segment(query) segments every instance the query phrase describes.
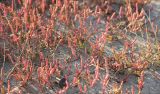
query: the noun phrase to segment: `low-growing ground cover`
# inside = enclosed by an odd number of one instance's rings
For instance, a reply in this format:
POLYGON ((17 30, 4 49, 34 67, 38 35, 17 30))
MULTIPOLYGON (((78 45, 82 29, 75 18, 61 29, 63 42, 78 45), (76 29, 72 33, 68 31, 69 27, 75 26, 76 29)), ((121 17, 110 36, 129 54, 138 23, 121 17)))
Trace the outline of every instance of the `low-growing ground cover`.
POLYGON ((140 94, 158 94, 160 85, 160 42, 159 24, 157 20, 160 17, 154 14, 157 8, 150 5, 155 1, 141 0, 116 0, 71 0, 1 0, 0 7, 0 66, 1 70, 0 79, 1 94, 24 94, 28 93, 33 94, 97 94, 140 94))

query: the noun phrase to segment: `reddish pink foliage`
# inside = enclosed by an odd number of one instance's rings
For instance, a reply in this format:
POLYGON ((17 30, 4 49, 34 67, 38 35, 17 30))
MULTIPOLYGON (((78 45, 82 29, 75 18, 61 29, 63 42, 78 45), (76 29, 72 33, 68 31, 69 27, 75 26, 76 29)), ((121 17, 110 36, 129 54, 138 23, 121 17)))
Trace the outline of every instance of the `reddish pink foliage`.
POLYGON ((17 35, 13 34, 13 40, 14 42, 18 42, 19 39, 17 35))
POLYGON ((123 7, 121 6, 119 10, 119 17, 122 18, 124 14, 123 11, 123 7))
POLYGON ((56 5, 59 7, 63 6, 62 5, 61 0, 57 0, 56 5))
POLYGON ((12 0, 12 7, 11 5, 12 9, 12 13, 14 10, 14 4, 15 4, 14 0, 12 0))
POLYGON ((56 63, 52 69, 52 66, 50 64, 50 73, 49 71, 50 75, 54 73, 56 70, 58 66, 57 63, 56 63))
POLYGON ((21 5, 21 0, 18 0, 18 4, 21 5))
POLYGON ((39 52, 39 55, 40 61, 44 60, 44 56, 42 52, 39 52))
POLYGON ((79 82, 78 87, 80 92, 83 92, 82 86, 79 82))
POLYGON ((10 80, 8 80, 8 86, 7 90, 8 94, 10 94, 10 90, 11 88, 10 84, 10 80))
POLYGON ((109 22, 106 22, 106 24, 105 31, 108 32, 109 28, 109 22))
POLYGON ((138 3, 136 3, 136 12, 138 15, 138 11, 139 7, 138 9, 138 3))
POLYGON ((84 93, 87 93, 87 85, 84 85, 84 93))
POLYGON ((105 89, 105 88, 108 83, 107 83, 109 80, 109 75, 110 74, 106 73, 105 77, 102 81, 102 88, 105 89))
POLYGON ((44 0, 42 0, 41 7, 43 14, 45 11, 46 5, 46 1, 44 0))
POLYGON ((138 86, 139 90, 142 90, 144 83, 144 72, 145 71, 141 72, 140 78, 138 80, 138 86))
POLYGON ((72 47, 71 46, 71 51, 73 56, 76 57, 76 50, 72 47))
POLYGON ((56 0, 52 0, 52 4, 54 4, 54 1, 56 0))
POLYGON ((7 16, 8 12, 7 8, 5 8, 3 12, 5 17, 7 16))
POLYGON ((76 16, 78 8, 77 1, 74 1, 74 7, 73 5, 74 9, 74 13, 76 16))
POLYGON ((30 0, 28 1, 30 6, 31 4, 32 6, 32 2, 34 1, 30 0))
POLYGON ((131 94, 135 94, 135 90, 133 86, 132 86, 131 90, 131 94))
POLYGON ((29 64, 28 65, 29 62, 23 58, 22 58, 23 70, 26 71, 27 71, 29 64))
POLYGON ((111 21, 115 16, 116 13, 114 12, 110 18, 111 21))
POLYGON ((4 32, 3 27, 0 23, 0 33, 4 32))

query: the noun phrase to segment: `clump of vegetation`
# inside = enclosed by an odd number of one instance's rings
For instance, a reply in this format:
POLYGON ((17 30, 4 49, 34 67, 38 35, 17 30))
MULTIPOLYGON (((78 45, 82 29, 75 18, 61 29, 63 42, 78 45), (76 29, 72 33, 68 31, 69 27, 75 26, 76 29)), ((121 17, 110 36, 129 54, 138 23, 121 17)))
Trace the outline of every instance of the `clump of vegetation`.
POLYGON ((89 0, 87 1, 81 0, 8 0, 1 0, 0 5, 0 56, 2 65, 1 66, 1 78, 0 80, 1 94, 5 94, 5 92, 11 93, 28 93, 26 92, 35 93, 58 93, 62 94, 68 92, 73 93, 76 87, 79 93, 89 93, 98 84, 100 84, 100 89, 98 90, 102 93, 112 93, 116 94, 129 93, 135 94, 134 87, 129 90, 123 91, 123 84, 127 82, 126 78, 130 75, 137 75, 137 83, 138 93, 140 94, 144 86, 144 75, 146 70, 149 70, 153 72, 160 66, 160 48, 157 33, 159 32, 159 28, 148 18, 147 13, 143 7, 151 1, 145 0, 119 0, 123 2, 119 2, 114 0, 89 0), (125 78, 119 80, 114 74, 122 74, 125 78), (147 36, 146 40, 142 42, 138 36, 143 36, 147 36), (10 70, 4 70, 8 63, 11 67, 10 70), (151 26, 151 29, 147 28, 146 25, 151 26), (16 88, 20 89, 17 91, 14 89, 16 88), (27 88, 31 88, 32 89, 28 91, 27 88), (154 34, 154 38, 150 36, 154 34), (13 85, 11 82, 17 83, 13 85), (7 86, 4 85, 6 82, 7 86))

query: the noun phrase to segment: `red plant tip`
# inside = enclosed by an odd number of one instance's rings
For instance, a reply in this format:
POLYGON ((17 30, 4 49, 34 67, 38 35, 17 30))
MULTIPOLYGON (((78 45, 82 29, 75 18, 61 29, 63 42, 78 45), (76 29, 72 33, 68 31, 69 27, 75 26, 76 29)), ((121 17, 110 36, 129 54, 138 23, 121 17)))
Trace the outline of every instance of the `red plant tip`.
POLYGON ((12 13, 14 10, 14 8, 15 0, 12 0, 12 7, 11 5, 12 9, 12 13))
POLYGON ((78 87, 80 92, 83 92, 82 86, 79 82, 78 87))
POLYGON ((78 1, 74 1, 74 14, 76 15, 77 14, 78 6, 78 1))
POLYGON ((94 86, 97 80, 98 79, 93 79, 91 83, 91 88, 94 86))
POLYGON ((76 77, 74 77, 72 83, 73 86, 76 86, 78 83, 78 78, 76 77))
POLYGON ((8 10, 5 8, 3 12, 3 15, 6 17, 8 13, 8 10))
POLYGON ((11 88, 10 84, 10 80, 8 80, 8 86, 7 90, 8 94, 10 94, 10 90, 11 88))
POLYGON ((138 16, 138 3, 136 3, 136 13, 138 16))
POLYGON ((29 5, 32 5, 32 0, 29 0, 29 5))
POLYGON ((0 23, 0 33, 4 32, 3 27, 0 23))
POLYGON ((46 2, 45 0, 42 0, 41 6, 42 12, 43 14, 45 12, 46 2))
POLYGON ((26 59, 25 61, 23 57, 22 59, 23 69, 25 71, 28 69, 29 63, 26 59))
POLYGON ((142 80, 138 79, 138 86, 139 90, 142 90, 143 86, 143 84, 142 80))
POLYGON ((122 18, 123 14, 123 7, 121 6, 119 10, 119 17, 122 18))
POLYGON ((109 20, 112 20, 115 16, 116 13, 114 12, 111 16, 109 20))
POLYGON ((26 26, 27 28, 28 18, 28 13, 27 8, 24 8, 23 12, 24 10, 24 18, 26 26))
POLYGON ((95 78, 98 79, 99 75, 99 65, 97 63, 95 71, 95 78))
POLYGON ((93 56, 91 56, 91 59, 90 64, 94 64, 95 60, 93 56))
POLYGON ((144 71, 142 71, 140 77, 138 79, 138 86, 139 90, 142 90, 144 83, 144 71))
POLYGON ((61 7, 62 5, 61 0, 56 0, 56 5, 57 7, 61 7))
POLYGON ((109 79, 109 74, 107 72, 104 79, 102 82, 103 85, 106 86, 106 83, 109 79))
POLYGON ((97 23, 98 24, 99 24, 101 20, 100 16, 99 18, 98 16, 97 23))
POLYGON ((80 56, 80 64, 82 70, 84 66, 83 62, 82 57, 82 56, 80 56))
POLYGON ((135 94, 135 90, 133 86, 132 86, 131 90, 131 94, 135 94))
POLYGON ((87 91, 87 87, 88 86, 84 85, 84 90, 81 84, 79 82, 78 87, 80 92, 82 93, 86 93, 87 91))
POLYGON ((52 0, 52 4, 56 3, 55 2, 55 0, 52 0))
POLYGON ((39 52, 39 55, 40 61, 44 60, 44 56, 42 52, 39 52))
POLYGON ((56 70, 55 68, 51 68, 49 74, 49 75, 53 74, 56 70))
POLYGON ((21 0, 18 0, 18 4, 21 5, 21 0))
POLYGON ((87 91, 87 85, 84 85, 84 93, 88 92, 87 91))
POLYGON ((13 34, 12 37, 13 42, 18 42, 19 41, 19 37, 15 34, 13 34))
POLYGON ((105 31, 108 32, 109 28, 109 22, 106 22, 105 31))

